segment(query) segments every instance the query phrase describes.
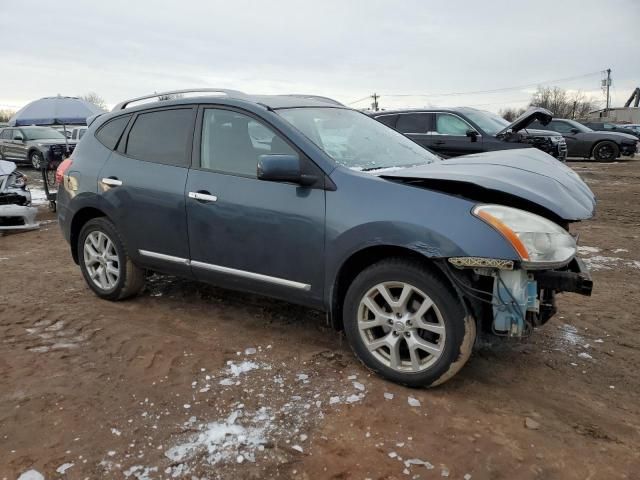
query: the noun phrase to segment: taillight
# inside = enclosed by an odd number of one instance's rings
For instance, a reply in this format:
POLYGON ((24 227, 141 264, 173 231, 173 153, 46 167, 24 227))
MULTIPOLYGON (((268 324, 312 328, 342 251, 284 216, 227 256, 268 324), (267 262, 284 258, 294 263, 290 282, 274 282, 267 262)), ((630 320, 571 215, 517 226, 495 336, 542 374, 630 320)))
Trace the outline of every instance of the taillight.
POLYGON ((65 174, 69 169, 71 166, 73 162, 71 157, 69 157, 64 160, 58 167, 56 171, 55 178, 56 183, 60 185, 63 183, 63 178, 65 174))

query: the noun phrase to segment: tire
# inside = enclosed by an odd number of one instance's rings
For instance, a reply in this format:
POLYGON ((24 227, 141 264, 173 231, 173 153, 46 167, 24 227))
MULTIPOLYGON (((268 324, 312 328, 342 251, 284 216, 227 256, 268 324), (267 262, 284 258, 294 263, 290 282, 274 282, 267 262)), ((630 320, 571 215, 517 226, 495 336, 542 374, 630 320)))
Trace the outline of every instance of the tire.
POLYGON ((82 273, 89 287, 101 298, 114 301, 121 300, 134 296, 140 292, 144 285, 144 270, 135 265, 128 255, 124 244, 114 225, 107 218, 101 217, 88 221, 81 230, 76 248, 82 273), (112 272, 117 269, 117 275, 112 272), (98 254, 92 256, 91 252, 98 254), (88 249, 87 245, 93 248, 88 249), (95 261, 91 261, 93 256, 95 261))
POLYGON ((39 170, 43 167, 42 166, 44 159, 41 153, 37 151, 32 151, 29 155, 29 159, 31 164, 34 169, 39 170))
POLYGON ((345 333, 353 351, 366 367, 389 380, 410 387, 432 387, 443 383, 455 375, 469 359, 476 336, 476 324, 473 318, 465 316, 465 309, 454 291, 426 268, 408 260, 396 258, 384 260, 369 267, 360 273, 350 286, 345 297, 343 315, 345 333), (385 288, 396 307, 385 301, 382 292, 385 288), (389 342, 396 346, 394 357, 389 342), (406 302, 401 301, 406 292, 406 302), (425 346, 432 350, 424 350, 425 346), (429 300, 433 306, 429 307, 429 300))
POLYGON ((602 162, 613 161, 619 157, 619 148, 615 143, 611 141, 606 140, 597 143, 592 150, 592 155, 596 161, 602 162))

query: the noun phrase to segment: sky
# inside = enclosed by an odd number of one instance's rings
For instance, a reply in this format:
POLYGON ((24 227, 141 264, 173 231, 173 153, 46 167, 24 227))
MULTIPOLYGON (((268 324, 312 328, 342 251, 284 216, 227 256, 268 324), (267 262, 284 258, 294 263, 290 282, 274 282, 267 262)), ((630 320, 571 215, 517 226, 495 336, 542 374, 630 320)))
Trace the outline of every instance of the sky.
POLYGON ((381 108, 467 105, 498 112, 503 107, 525 107, 538 84, 582 91, 599 101, 605 101, 600 87, 604 69, 612 68, 612 106, 621 106, 640 82, 640 0, 554 0, 518 1, 418 0, 390 1, 368 0, 276 0, 266 1, 170 0, 110 0, 101 2, 32 0, 0 0, 0 109, 17 110, 30 101, 55 94, 74 96, 96 91, 110 107, 126 98, 175 89, 213 87, 230 88, 258 94, 302 93, 329 96, 359 109, 371 105, 370 94, 378 93, 381 108))

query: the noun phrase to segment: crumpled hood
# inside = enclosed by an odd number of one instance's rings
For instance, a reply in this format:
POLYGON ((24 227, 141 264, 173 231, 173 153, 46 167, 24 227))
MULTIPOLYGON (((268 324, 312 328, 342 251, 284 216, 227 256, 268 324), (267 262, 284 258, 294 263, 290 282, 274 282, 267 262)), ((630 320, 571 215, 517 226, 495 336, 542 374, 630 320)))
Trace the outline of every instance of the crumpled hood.
POLYGON ((381 172, 381 178, 391 178, 439 180, 460 183, 460 188, 455 191, 464 197, 466 184, 497 192, 502 192, 538 205, 566 221, 575 221, 587 219, 593 216, 596 203, 594 195, 590 189, 573 170, 540 150, 532 148, 488 152, 458 157, 430 164, 407 168, 391 172, 381 172))
POLYGON ((553 119, 553 113, 546 109, 538 107, 531 107, 525 111, 525 112, 495 135, 498 136, 508 131, 517 132, 525 128, 536 120, 538 120, 542 125, 546 125, 553 119))

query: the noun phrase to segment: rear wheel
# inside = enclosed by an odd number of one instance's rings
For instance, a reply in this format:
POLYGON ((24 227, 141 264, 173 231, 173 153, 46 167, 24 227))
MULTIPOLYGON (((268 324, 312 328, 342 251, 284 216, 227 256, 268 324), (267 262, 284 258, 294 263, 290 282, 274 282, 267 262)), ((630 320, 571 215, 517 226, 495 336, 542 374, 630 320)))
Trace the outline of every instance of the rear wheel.
POLYGON ((455 375, 468 360, 476 335, 475 321, 465 316, 465 311, 460 301, 447 285, 425 268, 403 259, 389 259, 371 266, 358 275, 347 292, 343 311, 345 332, 354 352, 367 367, 386 378, 395 382, 413 387, 438 385, 455 375))
POLYGON ((596 144, 593 149, 592 154, 596 161, 603 161, 603 162, 615 160, 619 155, 619 148, 614 142, 610 141, 603 141, 596 144))
POLYGON ((110 300, 121 300, 136 295, 144 285, 144 271, 132 263, 126 251, 124 244, 120 238, 113 224, 105 218, 95 218, 86 223, 81 230, 77 247, 81 270, 87 284, 99 297, 110 300))
POLYGON ((34 151, 30 153, 29 159, 34 169, 38 169, 39 170, 42 166, 43 161, 43 157, 41 153, 36 151, 34 151))

